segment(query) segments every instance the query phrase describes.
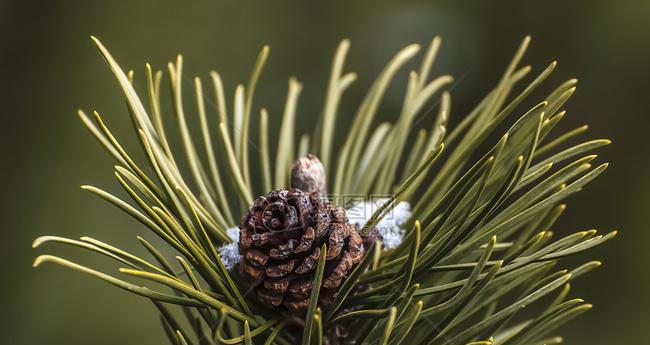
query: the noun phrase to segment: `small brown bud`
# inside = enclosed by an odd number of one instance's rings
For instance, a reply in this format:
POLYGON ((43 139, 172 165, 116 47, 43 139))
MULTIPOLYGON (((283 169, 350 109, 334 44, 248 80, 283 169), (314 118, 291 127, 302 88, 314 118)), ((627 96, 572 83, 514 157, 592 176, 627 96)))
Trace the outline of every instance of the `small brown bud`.
POLYGON ((292 164, 291 173, 291 187, 299 189, 307 193, 317 192, 324 196, 326 192, 325 170, 319 159, 314 154, 309 154, 305 157, 300 158, 292 164))

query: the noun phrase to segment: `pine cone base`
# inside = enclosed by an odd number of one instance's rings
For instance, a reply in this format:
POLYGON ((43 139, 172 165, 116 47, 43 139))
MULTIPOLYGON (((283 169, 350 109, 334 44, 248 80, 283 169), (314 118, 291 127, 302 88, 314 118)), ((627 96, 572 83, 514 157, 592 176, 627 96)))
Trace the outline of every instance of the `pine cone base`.
POLYGON ((243 258, 239 265, 240 273, 248 279, 254 287, 258 300, 271 307, 284 307, 292 311, 305 311, 308 306, 317 265, 322 255, 326 256, 326 264, 318 303, 322 308, 330 305, 334 300, 343 281, 363 256, 365 251, 358 227, 349 223, 345 210, 332 204, 319 193, 305 193, 298 189, 284 190, 278 189, 256 199, 241 222, 238 249, 243 258), (327 243, 327 252, 321 253, 322 243, 327 243))

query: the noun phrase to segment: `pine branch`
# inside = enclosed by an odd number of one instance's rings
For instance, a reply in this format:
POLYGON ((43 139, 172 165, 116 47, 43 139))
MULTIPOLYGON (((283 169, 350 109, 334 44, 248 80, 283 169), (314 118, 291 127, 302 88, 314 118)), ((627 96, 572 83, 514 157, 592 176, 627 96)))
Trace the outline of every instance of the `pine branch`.
POLYGON ((198 114, 186 114, 183 105, 183 57, 168 65, 172 102, 189 171, 181 170, 164 127, 159 87, 164 74, 146 65, 147 93, 142 99, 132 84, 133 73, 125 73, 100 41, 93 38, 123 92, 147 162, 136 162, 95 111, 93 120, 80 109, 79 116, 90 132, 116 161, 115 177, 132 201, 127 201, 97 187, 82 186, 139 221, 179 254, 173 261, 145 239, 137 237, 152 261, 89 237, 76 240, 47 235, 34 241, 35 248, 51 242, 79 247, 113 259, 120 269, 105 273, 53 255, 37 256, 34 267, 50 262, 85 273, 151 300, 160 312, 163 328, 172 344, 336 344, 336 334, 345 325, 348 343, 415 344, 558 344, 562 338, 549 336, 557 327, 592 307, 580 299, 569 299, 570 281, 601 264, 594 260, 571 270, 557 268, 565 257, 586 251, 616 236, 616 231, 600 235, 596 230, 580 231, 554 241, 553 226, 565 209, 564 200, 579 191, 606 169, 608 163, 593 165, 594 150, 610 143, 607 139, 590 140, 560 149, 567 141, 587 132, 587 125, 568 132, 550 135, 567 113, 561 109, 575 91, 576 79, 563 83, 529 111, 521 112, 520 106, 556 68, 554 61, 517 94, 513 92, 532 69, 519 66, 531 38, 526 37, 493 90, 453 129, 448 128, 451 107, 450 76, 428 77, 442 40, 433 38, 418 71, 410 71, 401 111, 395 123, 375 124, 374 118, 388 88, 398 71, 419 53, 419 45, 406 46, 388 63, 359 105, 346 133, 335 133, 336 123, 347 117, 339 115, 342 97, 357 75, 343 70, 351 42, 343 40, 335 54, 321 116, 312 135, 294 133, 302 84, 291 78, 280 131, 276 137, 268 131, 269 112, 260 107, 259 143, 248 132, 255 110, 254 93, 270 49, 264 46, 256 62, 248 84, 237 86, 229 114, 222 80, 218 72, 211 72, 214 95, 218 125, 210 125, 201 78, 193 79, 198 114), (359 263, 350 271, 329 308, 322 309, 317 303, 326 265, 324 253, 318 263, 306 317, 283 310, 270 310, 250 296, 250 288, 238 273, 229 271, 220 258, 220 247, 233 241, 227 231, 240 216, 241 205, 250 206, 254 197, 289 185, 289 168, 296 157, 311 149, 321 158, 334 195, 392 194, 365 225, 369 231, 401 201, 414 205, 401 246, 388 250, 376 240, 359 263), (518 113, 522 114, 482 157, 477 149, 490 141, 496 129, 518 113), (534 316, 519 316, 519 310, 533 303, 548 306, 534 316), (437 105, 438 111, 434 121, 419 129, 424 116, 437 105), (269 155, 269 139, 278 141, 275 157, 269 155), (197 122, 201 135, 195 138, 191 129, 197 122), (259 160, 250 158, 251 150, 258 147, 259 160), (259 170, 261 181, 251 181, 259 170), (334 137, 344 137, 339 146, 334 137), (221 144, 214 148, 213 136, 221 144))

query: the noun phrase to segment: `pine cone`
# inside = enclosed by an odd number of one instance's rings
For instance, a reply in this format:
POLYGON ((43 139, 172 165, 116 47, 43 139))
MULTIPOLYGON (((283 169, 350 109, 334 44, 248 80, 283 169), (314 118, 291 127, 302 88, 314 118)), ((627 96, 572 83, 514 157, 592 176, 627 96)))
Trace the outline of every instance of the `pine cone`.
POLYGON ((333 302, 342 283, 348 274, 361 259, 365 251, 358 227, 349 223, 345 210, 332 204, 318 193, 305 193, 298 189, 286 190, 278 189, 256 199, 240 223, 240 237, 238 248, 243 258, 239 265, 241 273, 250 280, 260 301, 274 307, 284 306, 288 309, 294 311, 304 310, 308 307, 312 284, 318 261, 321 255, 326 255, 326 265, 319 297, 319 305, 325 307, 333 302), (321 253, 321 245, 327 242, 327 253, 321 253))

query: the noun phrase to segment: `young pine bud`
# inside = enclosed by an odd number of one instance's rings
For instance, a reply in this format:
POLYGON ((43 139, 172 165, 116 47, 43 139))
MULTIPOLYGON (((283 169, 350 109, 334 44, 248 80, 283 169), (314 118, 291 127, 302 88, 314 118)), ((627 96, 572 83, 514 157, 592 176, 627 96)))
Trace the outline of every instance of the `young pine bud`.
POLYGON ((299 189, 304 192, 308 193, 317 192, 322 195, 326 195, 326 190, 325 171, 323 166, 319 159, 314 154, 309 154, 305 157, 299 158, 292 164, 291 173, 291 187, 299 189))

